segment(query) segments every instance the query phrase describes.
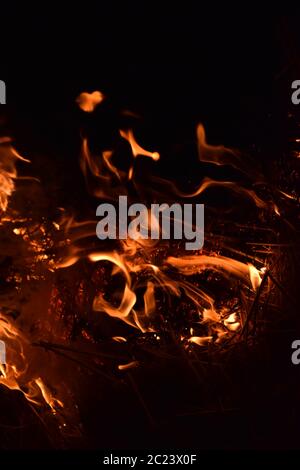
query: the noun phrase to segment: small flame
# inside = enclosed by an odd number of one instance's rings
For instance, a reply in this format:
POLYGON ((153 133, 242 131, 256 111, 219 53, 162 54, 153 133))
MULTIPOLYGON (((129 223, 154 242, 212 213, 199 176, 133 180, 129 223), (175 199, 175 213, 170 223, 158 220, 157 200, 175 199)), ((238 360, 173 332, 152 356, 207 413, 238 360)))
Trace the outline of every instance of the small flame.
MULTIPOLYGON (((192 193, 185 194, 180 192, 177 193, 183 197, 195 197, 200 195, 205 192, 208 188, 217 187, 229 190, 234 193, 238 196, 243 196, 246 200, 246 198, 252 200, 256 207, 260 209, 268 209, 268 204, 259 197, 254 190, 243 187, 237 183, 230 181, 222 181, 214 180, 210 178, 205 177, 197 190, 192 193)), ((273 209, 274 207, 274 211, 276 207, 274 204, 273 209)))
POLYGON ((240 326, 240 321, 239 323, 237 315, 235 312, 231 314, 224 320, 224 324, 229 330, 234 331, 238 330, 240 326))
POLYGON ((201 337, 197 336, 193 336, 189 338, 188 341, 196 344, 199 346, 203 346, 203 347, 208 345, 213 339, 213 337, 211 336, 205 336, 201 337))
POLYGON ((50 406, 51 409, 55 414, 57 407, 63 408, 63 403, 59 400, 52 396, 51 392, 49 390, 40 377, 36 379, 35 380, 36 385, 37 384, 41 391, 43 397, 46 403, 50 406))
POLYGON ((126 338, 121 336, 113 336, 112 339, 117 342, 127 342, 126 338))
POLYGON ((2 375, 0 377, 0 383, 11 389, 21 391, 28 400, 36 404, 41 404, 43 401, 49 405, 53 413, 56 413, 57 409, 63 407, 62 401, 54 397, 41 377, 34 377, 34 371, 27 362, 28 357, 35 358, 34 354, 30 352, 32 348, 26 336, 20 331, 6 318, 0 314, 0 336, 5 342, 7 350, 7 363, 0 366, 0 371, 2 375))
POLYGON ((149 316, 154 313, 156 309, 155 292, 155 287, 153 282, 149 281, 148 280, 147 287, 146 291, 144 295, 145 315, 149 316))
POLYGON ((149 157, 155 161, 159 160, 160 156, 161 155, 157 152, 151 152, 144 149, 137 143, 133 134, 133 130, 123 131, 125 130, 120 130, 120 135, 130 144, 132 151, 133 156, 136 157, 139 155, 149 157))
POLYGON ((15 150, 11 144, 11 139, 3 136, 0 140, 0 210, 4 212, 7 210, 8 202, 9 198, 12 194, 15 189, 15 185, 14 181, 17 177, 17 173, 15 165, 15 160, 20 160, 26 162, 30 162, 24 158, 15 150))
POLYGON ((229 164, 236 167, 237 161, 237 153, 232 150, 221 145, 219 146, 214 146, 207 144, 205 130, 203 125, 199 124, 197 127, 197 133, 198 145, 199 159, 202 161, 216 164, 217 165, 224 165, 229 164))
POLYGON ((176 268, 183 273, 187 275, 192 275, 208 269, 215 270, 219 272, 232 275, 242 280, 246 283, 249 283, 250 279, 253 286, 254 275, 257 281, 258 271, 253 266, 233 259, 222 256, 193 255, 189 256, 184 256, 179 258, 173 257, 167 257, 166 263, 176 268))
POLYGON ((104 95, 99 91, 95 91, 91 93, 86 92, 82 92, 78 97, 76 101, 77 101, 79 107, 84 111, 89 113, 93 112, 97 105, 99 105, 104 99, 104 95))
POLYGON ((118 366, 118 369, 121 370, 126 370, 138 367, 139 363, 138 361, 132 361, 126 364, 122 364, 118 366))
POLYGON ((206 309, 206 307, 203 311, 203 318, 202 322, 212 321, 215 322, 219 322, 219 316, 217 312, 216 312, 214 308, 206 309))
POLYGON ((249 267, 249 271, 250 279, 253 290, 257 290, 257 289, 260 285, 262 281, 262 279, 259 271, 253 265, 249 263, 248 265, 249 267))

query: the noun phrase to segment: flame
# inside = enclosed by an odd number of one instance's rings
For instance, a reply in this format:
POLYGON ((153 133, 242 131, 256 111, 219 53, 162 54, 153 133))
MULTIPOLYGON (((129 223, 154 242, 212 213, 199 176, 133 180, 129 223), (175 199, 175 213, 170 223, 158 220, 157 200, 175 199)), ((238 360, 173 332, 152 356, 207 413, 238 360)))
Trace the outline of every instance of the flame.
MULTIPOLYGON (((204 178, 203 181, 196 191, 189 193, 185 194, 181 192, 177 193, 183 197, 194 197, 198 196, 202 194, 209 188, 214 187, 218 187, 229 190, 239 196, 243 196, 245 199, 249 199, 260 209, 268 209, 269 205, 258 196, 254 190, 245 188, 238 184, 234 182, 228 181, 220 181, 214 180, 210 178, 204 178)), ((276 208, 274 204, 274 212, 276 208)))
MULTIPOLYGON (((122 189, 121 182, 124 177, 124 172, 118 169, 112 162, 113 152, 109 150, 104 151, 100 157, 92 155, 89 148, 87 138, 83 138, 80 162, 81 169, 86 181, 87 186, 92 194, 99 198, 114 199, 121 193, 122 189), (114 187, 111 183, 116 179, 116 184, 114 187)), ((124 193, 125 187, 123 190, 123 195, 124 193)))
POLYGON ((126 285, 124 290, 122 299, 120 304, 118 307, 114 307, 100 295, 95 298, 93 305, 94 310, 97 311, 104 312, 113 317, 117 318, 122 319, 132 325, 132 324, 127 318, 131 312, 134 305, 136 301, 136 296, 134 292, 126 285))
POLYGON ((54 413, 56 413, 57 406, 63 408, 63 403, 58 399, 54 397, 53 397, 51 393, 47 387, 43 382, 43 381, 39 376, 35 381, 35 382, 41 391, 41 393, 45 401, 49 406, 54 413))
POLYGON ((156 310, 155 291, 155 286, 153 282, 149 281, 148 280, 147 287, 146 291, 144 295, 145 314, 148 316, 152 315, 156 310))
POLYGON ((231 313, 224 321, 224 325, 229 329, 232 331, 234 331, 238 330, 240 326, 240 321, 239 323, 237 315, 234 311, 234 313, 231 313))
POLYGON ((237 165, 238 152, 232 150, 221 145, 219 146, 214 146, 207 144, 205 130, 203 125, 199 124, 197 127, 197 135, 198 145, 199 159, 202 161, 216 164, 217 165, 224 165, 228 164, 233 166, 237 165))
POLYGON ((213 307, 208 309, 206 307, 203 311, 203 322, 209 321, 218 322, 219 322, 219 316, 218 314, 213 307))
POLYGON ((253 288, 253 290, 257 290, 257 289, 260 285, 262 281, 262 279, 258 270, 253 265, 249 264, 249 271, 251 284, 253 288))
POLYGON ((151 152, 144 149, 137 143, 133 134, 133 130, 123 131, 125 130, 120 130, 120 134, 122 138, 123 138, 130 144, 132 151, 133 156, 136 157, 140 155, 144 156, 149 157, 155 161, 159 160, 161 155, 157 152, 151 152))
POLYGON ((7 209, 9 199, 15 189, 15 184, 14 182, 17 177, 17 173, 15 164, 16 160, 20 160, 26 162, 30 162, 24 158, 15 150, 11 144, 11 139, 7 137, 2 137, 0 140, 0 208, 2 212, 5 212, 7 209))
POLYGON ((89 113, 93 112, 97 105, 99 105, 104 99, 104 95, 99 91, 95 91, 91 93, 86 92, 82 92, 78 97, 76 101, 77 101, 79 107, 84 111, 89 113))
POLYGON ((211 336, 205 336, 201 337, 195 336, 193 336, 188 339, 189 342, 197 344, 198 346, 202 346, 204 347, 206 346, 212 341, 213 337, 211 336))
POLYGON ((139 362, 137 361, 132 361, 126 364, 119 365, 118 368, 120 370, 126 370, 130 369, 135 368, 139 365, 139 362))
POLYGON ((259 285, 261 281, 258 271, 254 266, 229 258, 222 256, 192 255, 190 256, 184 256, 180 258, 172 257, 167 257, 166 263, 174 267, 186 275, 192 275, 208 269, 212 269, 225 274, 234 276, 246 283, 250 283, 255 290, 259 285))
POLYGON ((31 402, 35 404, 40 404, 44 402, 50 407, 51 411, 55 414, 59 408, 63 407, 62 401, 53 396, 41 377, 34 377, 34 373, 30 368, 27 358, 29 357, 33 358, 35 355, 31 350, 33 349, 27 337, 6 318, 0 313, 0 338, 5 341, 7 353, 7 363, 0 365, 0 384, 4 385, 12 390, 18 390, 31 402))
POLYGON ((114 336, 111 338, 115 341, 120 342, 125 342, 127 341, 125 337, 119 336, 114 336))
MULTIPOLYGON (((168 337, 192 353, 193 344, 201 347, 200 353, 223 347, 229 340, 240 341, 246 316, 253 301, 266 288, 262 283, 269 257, 260 255, 256 258, 240 237, 238 225, 232 227, 229 236, 224 229, 215 235, 214 227, 223 221, 208 215, 208 230, 205 248, 186 256, 181 241, 131 239, 114 241, 106 244, 95 240, 95 221, 90 219, 78 222, 64 211, 60 221, 52 221, 50 235, 42 223, 36 225, 29 219, 15 219, 10 213, 0 223, 9 225, 10 233, 26 246, 21 263, 26 265, 27 270, 24 276, 18 272, 12 276, 21 294, 24 281, 51 284, 51 295, 44 295, 45 311, 39 313, 37 304, 28 314, 22 312, 20 319, 14 320, 2 311, 0 318, 0 337, 7 345, 7 364, 0 365, 0 384, 23 393, 27 400, 39 407, 44 406, 57 416, 67 412, 68 398, 58 380, 58 367, 52 375, 49 352, 60 344, 66 348, 72 344, 76 354, 77 345, 67 325, 64 302, 73 307, 72 315, 84 323, 87 311, 93 319, 101 318, 116 326, 116 330, 110 330, 108 336, 110 343, 131 353, 131 357, 115 360, 113 369, 115 374, 142 365, 132 353, 131 345, 149 339, 160 347, 168 337), (78 291, 69 293, 67 301, 61 300, 60 284, 55 281, 61 277, 72 280, 75 274, 81 279, 78 291), (40 349, 48 340, 50 350, 44 353, 44 362, 40 360, 40 349), (224 295, 213 287, 222 282, 224 295)), ((223 188, 237 195, 237 205, 242 205, 245 198, 253 203, 255 212, 267 218, 273 210, 279 217, 281 212, 271 197, 266 196, 261 186, 251 183, 246 187, 236 181, 201 178, 195 186, 182 193, 173 181, 149 177, 150 181, 158 184, 142 185, 134 171, 133 165, 126 171, 117 161, 115 149, 106 149, 97 155, 90 151, 88 137, 83 137, 80 166, 91 194, 99 199, 116 201, 120 194, 127 195, 130 201, 155 200, 201 199, 206 190, 213 187, 223 188)), ((25 160, 10 146, 10 140, 1 138, 0 143, 0 207, 2 211, 8 210, 8 202, 14 191, 17 174, 15 166, 16 160, 25 160)), ((246 166, 237 152, 222 146, 212 146, 207 143, 203 125, 197 127, 197 141, 200 161, 221 165, 230 165, 244 171, 246 166)), ((144 156, 156 161, 160 159, 160 153, 144 150, 136 141, 132 130, 121 130, 119 135, 129 143, 133 157, 144 156)), ((84 93, 76 99, 79 106, 84 112, 91 112, 105 99, 101 92, 84 93)), ((79 336, 84 345, 92 344, 98 355, 98 363, 105 363, 104 354, 99 361, 98 340, 94 339, 87 321, 79 336)), ((144 219, 146 224, 159 228, 159 222, 152 214, 144 219)), ((263 230, 267 229, 258 217, 263 230)))

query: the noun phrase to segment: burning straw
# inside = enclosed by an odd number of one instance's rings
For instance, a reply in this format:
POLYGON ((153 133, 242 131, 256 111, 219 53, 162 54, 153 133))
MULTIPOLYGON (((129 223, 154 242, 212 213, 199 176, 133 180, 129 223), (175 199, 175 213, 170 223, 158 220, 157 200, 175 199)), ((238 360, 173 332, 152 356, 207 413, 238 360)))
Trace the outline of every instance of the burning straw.
MULTIPOLYGON (((205 162, 222 169, 224 165, 238 172, 241 179, 215 179, 199 176, 199 183, 188 191, 181 191, 173 181, 149 174, 140 180, 135 162, 142 157, 151 158, 153 167, 164 156, 156 151, 147 151, 137 141, 133 129, 121 129, 116 146, 123 142, 131 156, 128 167, 123 165, 115 148, 109 148, 96 155, 90 150, 87 135, 83 138, 80 164, 89 192, 99 201, 115 202, 120 194, 126 195, 131 202, 158 200, 175 202, 192 201, 205 204, 205 243, 203 249, 187 254, 179 241, 129 239, 103 242, 95 240, 96 220, 78 221, 64 209, 61 217, 52 220, 41 216, 26 216, 18 198, 18 177, 15 164, 23 159, 12 146, 9 139, 0 139, 1 274, 5 287, 1 293, 0 339, 6 343, 7 363, 1 365, 0 383, 11 390, 18 390, 42 417, 51 416, 63 435, 80 435, 81 429, 76 399, 75 382, 84 387, 85 376, 91 374, 101 383, 107 382, 131 388, 152 426, 155 420, 138 386, 138 372, 154 364, 163 364, 167 368, 183 362, 195 382, 203 384, 209 367, 218 368, 243 344, 251 347, 264 336, 268 324, 274 321, 284 302, 294 303, 285 278, 288 268, 284 265, 289 244, 284 240, 283 233, 296 231, 288 219, 293 217, 297 202, 288 194, 273 186, 253 163, 249 165, 239 151, 207 144, 203 125, 198 125, 196 135, 200 167, 205 162), (228 210, 216 214, 214 201, 229 194, 232 202, 228 210)), ((82 94, 77 101, 83 111, 92 112, 104 99, 100 92, 82 94)))

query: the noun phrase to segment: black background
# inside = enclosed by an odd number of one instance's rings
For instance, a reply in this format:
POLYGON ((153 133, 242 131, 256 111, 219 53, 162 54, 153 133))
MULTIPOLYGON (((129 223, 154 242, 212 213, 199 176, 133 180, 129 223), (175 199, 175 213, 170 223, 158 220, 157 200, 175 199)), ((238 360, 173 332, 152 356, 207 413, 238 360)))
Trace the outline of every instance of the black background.
MULTIPOLYGON (((281 137, 274 131, 274 113, 278 121, 290 101, 290 82, 299 67, 298 55, 299 38, 297 17, 269 16, 262 12, 227 12, 218 8, 208 13, 200 5, 192 7, 173 6, 164 10, 146 5, 124 4, 108 6, 100 1, 63 9, 48 5, 31 7, 27 4, 4 9, 1 28, 1 78, 7 82, 7 99, 10 109, 25 113, 35 121, 54 113, 53 117, 72 111, 76 95, 83 90, 100 89, 109 96, 115 106, 139 111, 150 120, 155 128, 163 129, 165 137, 181 139, 179 133, 193 132, 192 125, 202 119, 213 138, 234 141, 236 145, 241 141, 256 142, 277 140, 281 137)), ((54 118, 53 127, 59 125, 54 118)))
MULTIPOLYGON (((201 3, 188 6, 156 7, 149 3, 107 4, 103 2, 91 2, 63 8, 47 4, 43 5, 21 4, 4 7, 0 32, 1 46, 1 79, 7 82, 7 111, 9 115, 3 130, 15 138, 21 152, 29 154, 39 173, 47 160, 55 161, 53 168, 54 179, 62 180, 56 187, 67 187, 70 167, 79 188, 83 182, 77 171, 81 129, 86 126, 85 118, 77 109, 75 100, 80 92, 100 89, 107 97, 105 104, 88 127, 93 127, 100 140, 107 142, 113 130, 120 126, 118 114, 120 110, 130 109, 143 117, 142 141, 165 155, 162 165, 172 162, 172 172, 182 174, 181 162, 173 159, 174 148, 183 144, 194 145, 196 124, 203 121, 210 142, 254 150, 266 172, 285 147, 288 140, 288 113, 290 106, 291 85, 299 70, 299 36, 297 15, 279 16, 268 14, 261 9, 249 12, 249 8, 227 10, 218 6, 207 11, 201 3)), ((67 204, 67 190, 59 202, 67 204)), ((80 204, 81 193, 74 205, 80 204)))

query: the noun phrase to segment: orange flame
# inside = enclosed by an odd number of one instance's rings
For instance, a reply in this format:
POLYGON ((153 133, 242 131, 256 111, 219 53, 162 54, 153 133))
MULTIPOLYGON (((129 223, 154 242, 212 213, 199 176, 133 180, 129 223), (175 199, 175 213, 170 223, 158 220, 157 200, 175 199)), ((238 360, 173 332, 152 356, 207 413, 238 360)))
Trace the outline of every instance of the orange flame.
POLYGON ((91 93, 86 92, 82 92, 78 97, 76 101, 77 101, 79 107, 84 111, 89 113, 93 112, 97 105, 99 105, 104 99, 104 95, 99 91, 95 91, 91 93))
POLYGON ((27 337, 20 331, 6 318, 0 314, 0 337, 5 341, 7 354, 7 363, 0 365, 1 376, 0 377, 0 383, 13 390, 17 390, 23 393, 26 398, 31 402, 37 404, 41 404, 44 400, 49 406, 54 414, 58 409, 63 407, 62 401, 54 397, 40 376, 35 377, 35 374, 29 363, 27 362, 29 357, 34 358, 35 354, 31 352, 32 348, 27 337))
POLYGON ((17 178, 17 173, 15 165, 15 160, 20 160, 26 162, 30 162, 24 158, 12 147, 11 143, 11 139, 7 137, 2 137, 0 140, 0 208, 4 213, 7 209, 8 203, 9 198, 12 194, 15 188, 14 180, 17 178))
MULTIPOLYGON (((238 253, 232 250, 232 258, 221 254, 228 252, 210 242, 211 247, 188 256, 183 256, 181 246, 158 240, 129 239, 116 242, 113 248, 101 248, 88 241, 95 233, 95 221, 75 222, 74 217, 67 217, 52 226, 61 234, 61 241, 55 246, 58 255, 50 264, 49 256, 36 240, 29 241, 35 254, 35 261, 39 260, 43 265, 47 275, 63 268, 67 270, 83 259, 90 268, 92 263, 104 263, 111 267, 109 277, 120 276, 120 281, 117 291, 107 292, 97 290, 92 299, 94 315, 107 315, 115 320, 119 320, 134 328, 136 332, 149 333, 158 340, 158 318, 165 320, 160 298, 173 299, 175 307, 182 299, 182 315, 185 301, 193 312, 193 323, 197 325, 187 333, 175 332, 175 336, 183 347, 188 348, 195 344, 204 348, 220 344, 224 339, 231 338, 241 329, 244 319, 241 305, 227 307, 202 284, 201 275, 212 273, 229 281, 251 299, 261 284, 265 268, 258 270, 253 264, 233 258, 238 253)), ((1 313, 0 318, 0 337, 7 343, 7 365, 0 365, 0 383, 14 390, 19 390, 32 403, 46 405, 55 415, 67 406, 60 387, 53 387, 41 362, 37 361, 30 329, 25 330, 1 313)), ((80 164, 90 191, 95 197, 115 200, 121 194, 130 195, 130 179, 134 179, 133 166, 126 172, 115 165, 113 150, 105 150, 99 157, 91 154, 87 138, 83 138, 80 164)), ((195 191, 183 193, 178 190, 173 182, 160 179, 164 192, 151 188, 150 193, 156 197, 162 194, 192 198, 200 196, 210 187, 222 187, 253 202, 260 211, 268 211, 271 207, 279 214, 277 206, 259 196, 254 185, 249 189, 231 181, 220 181, 204 178, 195 191)), ((9 139, 0 139, 0 209, 6 211, 9 198, 15 189, 14 182, 17 177, 15 159, 25 160, 11 147, 9 139)), ((204 127, 200 124, 197 129, 199 160, 220 165, 231 165, 241 169, 242 165, 238 153, 224 147, 207 145, 204 127)), ((130 144, 133 157, 146 156, 155 161, 159 160, 161 154, 143 149, 136 141, 132 130, 121 130, 119 135, 130 144)), ((92 112, 104 99, 103 93, 96 91, 92 93, 81 93, 77 99, 78 106, 85 112, 92 112)), ((13 233, 29 243, 27 231, 20 224, 12 229, 13 233)), ((110 334, 110 338, 122 347, 129 343, 129 337, 110 334)), ((121 372, 138 366, 140 362, 133 360, 115 367, 121 372)), ((50 325, 54 331, 54 318, 45 317, 39 320, 50 325)), ((157 220, 148 216, 147 224, 159 225, 157 220)), ((134 187, 140 198, 138 183, 134 187)), ((87 341, 89 336, 85 333, 84 337, 87 341)))
POLYGON ((161 155, 157 152, 151 152, 144 149, 137 143, 133 134, 133 130, 123 131, 125 130, 120 130, 120 135, 130 144, 132 151, 133 156, 136 157, 139 155, 149 157, 155 161, 159 160, 160 156, 161 155))

